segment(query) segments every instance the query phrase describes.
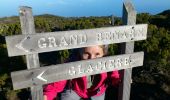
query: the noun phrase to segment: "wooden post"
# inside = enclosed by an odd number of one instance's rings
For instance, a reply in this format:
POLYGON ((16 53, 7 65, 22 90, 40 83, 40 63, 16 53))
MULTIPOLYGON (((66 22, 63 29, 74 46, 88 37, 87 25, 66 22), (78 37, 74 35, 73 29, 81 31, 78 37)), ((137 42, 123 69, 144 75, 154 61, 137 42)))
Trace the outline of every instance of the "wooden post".
MULTIPOLYGON (((130 96, 131 84, 132 78, 131 80, 132 69, 130 68, 128 69, 126 69, 121 72, 122 78, 123 76, 122 81, 120 85, 119 92, 119 98, 117 99, 122 100, 130 100, 130 96)), ((132 4, 129 0, 125 0, 124 4, 123 5, 123 15, 122 17, 124 26, 125 25, 132 25, 136 24, 136 10, 135 12, 134 8, 132 4)), ((134 42, 129 42, 121 44, 121 53, 126 53, 124 54, 133 53, 134 49, 134 42)))
MULTIPOLYGON (((24 6, 23 6, 21 7, 20 8, 20 12, 19 10, 20 16, 20 20, 21 24, 22 34, 35 34, 34 19, 32 13, 32 8, 24 6)), ((26 55, 27 67, 29 69, 36 68, 40 67, 38 54, 28 54, 30 55, 26 55)), ((38 86, 40 85, 32 87, 31 88, 31 92, 32 100, 43 100, 43 93, 42 93, 43 91, 42 86, 38 86)), ((29 37, 26 38, 29 39, 29 37)))
POLYGON ((114 15, 112 15, 111 18, 111 25, 114 26, 115 18, 114 20, 114 15))

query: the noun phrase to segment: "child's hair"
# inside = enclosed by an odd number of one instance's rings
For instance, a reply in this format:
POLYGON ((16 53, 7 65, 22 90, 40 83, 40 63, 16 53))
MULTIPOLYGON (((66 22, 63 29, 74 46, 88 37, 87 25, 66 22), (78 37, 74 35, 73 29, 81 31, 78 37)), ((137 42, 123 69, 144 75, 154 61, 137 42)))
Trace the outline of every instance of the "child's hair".
MULTIPOLYGON (((104 56, 108 54, 108 50, 109 46, 107 45, 97 45, 102 48, 104 53, 104 56)), ((82 53, 84 49, 85 48, 87 48, 85 47, 83 48, 79 48, 78 52, 80 53, 78 54, 82 54, 82 53)))
POLYGON ((107 56, 108 52, 109 45, 99 45, 103 50, 105 56, 106 54, 107 56))
MULTIPOLYGON (((83 52, 84 48, 87 48, 85 47, 83 48, 73 49, 71 52, 71 54, 68 60, 69 61, 76 61, 81 60, 81 55, 83 52)), ((108 51, 109 45, 97 45, 102 48, 104 53, 104 56, 107 56, 108 55, 108 51)))

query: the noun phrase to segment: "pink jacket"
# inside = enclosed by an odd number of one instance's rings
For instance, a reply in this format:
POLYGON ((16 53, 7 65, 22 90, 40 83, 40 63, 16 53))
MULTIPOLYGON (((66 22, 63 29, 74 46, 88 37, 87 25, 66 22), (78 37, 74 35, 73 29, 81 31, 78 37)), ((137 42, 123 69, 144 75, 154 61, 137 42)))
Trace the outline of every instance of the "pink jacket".
MULTIPOLYGON (((110 82, 113 85, 117 85, 119 83, 120 77, 118 71, 112 71, 114 72, 103 73, 99 74, 97 78, 98 78, 97 82, 91 86, 91 87, 87 89, 87 81, 86 76, 80 78, 72 79, 71 82, 73 85, 72 90, 74 90, 79 96, 83 98, 87 98, 93 96, 98 96, 104 93, 106 89, 106 81, 110 82)), ((67 81, 68 80, 63 80, 65 81, 61 81, 49 84, 45 86, 43 94, 46 95, 48 100, 52 100, 56 97, 59 92, 62 92, 66 85, 67 81)))

